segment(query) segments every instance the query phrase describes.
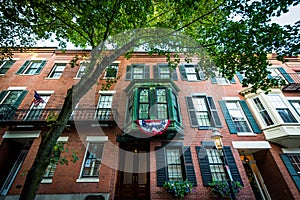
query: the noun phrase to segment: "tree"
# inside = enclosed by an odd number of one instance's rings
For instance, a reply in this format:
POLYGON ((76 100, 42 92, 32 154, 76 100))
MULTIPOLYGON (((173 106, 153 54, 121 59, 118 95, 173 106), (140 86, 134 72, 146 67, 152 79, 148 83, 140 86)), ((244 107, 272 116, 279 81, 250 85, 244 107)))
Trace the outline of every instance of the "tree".
MULTIPOLYGON (((275 79, 270 80, 266 78, 268 73, 266 68, 269 64, 267 60, 267 53, 274 51, 278 54, 278 59, 284 61, 284 55, 299 55, 299 34, 300 20, 296 24, 282 27, 277 24, 272 24, 269 19, 288 11, 290 6, 299 4, 300 0, 295 1, 289 0, 283 2, 279 0, 253 1, 240 0, 196 1, 191 0, 179 1, 159 0, 153 1, 149 0, 143 1, 121 0, 107 1, 90 1, 82 0, 78 1, 56 0, 51 1, 39 0, 35 1, 29 0, 20 1, 10 0, 4 0, 0 9, 1 23, 1 35, 2 55, 7 58, 12 47, 25 47, 33 42, 33 35, 36 39, 49 38, 54 34, 64 49, 66 41, 70 41, 76 45, 82 47, 91 46, 94 50, 97 46, 97 51, 91 54, 92 61, 83 78, 75 85, 69 89, 61 111, 57 119, 48 132, 42 135, 42 140, 35 160, 27 175, 20 199, 34 199, 38 187, 50 159, 52 150, 58 138, 62 132, 76 104, 90 86, 94 84, 104 68, 120 56, 131 50, 136 44, 145 42, 145 32, 124 42, 121 38, 117 40, 118 46, 113 54, 99 58, 94 56, 105 50, 105 42, 118 33, 139 28, 155 27, 170 28, 176 32, 193 38, 195 42, 207 51, 209 58, 203 59, 200 64, 208 74, 216 70, 229 79, 238 71, 244 72, 246 76, 243 82, 244 86, 251 85, 254 91, 260 88, 266 90, 270 87, 279 84, 275 79)), ((153 46, 148 52, 155 53, 164 51, 153 46)))

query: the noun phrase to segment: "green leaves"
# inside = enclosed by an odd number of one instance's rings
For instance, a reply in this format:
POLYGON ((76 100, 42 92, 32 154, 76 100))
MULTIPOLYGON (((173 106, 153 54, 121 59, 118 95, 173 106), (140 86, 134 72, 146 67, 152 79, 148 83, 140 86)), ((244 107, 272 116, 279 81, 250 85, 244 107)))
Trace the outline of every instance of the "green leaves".
POLYGON ((190 181, 186 179, 185 181, 165 181, 164 185, 163 186, 166 190, 167 188, 167 192, 172 193, 175 197, 179 199, 183 199, 185 195, 191 192, 193 187, 193 185, 190 181))

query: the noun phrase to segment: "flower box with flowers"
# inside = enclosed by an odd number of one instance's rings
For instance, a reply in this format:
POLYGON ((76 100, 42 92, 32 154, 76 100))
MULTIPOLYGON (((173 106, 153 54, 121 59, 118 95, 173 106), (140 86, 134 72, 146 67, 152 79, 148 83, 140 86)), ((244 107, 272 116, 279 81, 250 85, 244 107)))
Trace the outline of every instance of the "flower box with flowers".
POLYGON ((184 180, 186 181, 165 181, 165 182, 163 186, 166 190, 167 188, 167 192, 172 194, 179 199, 183 199, 185 194, 187 194, 191 192, 193 187, 193 184, 188 180, 184 180))
MULTIPOLYGON (((230 190, 229 186, 230 187, 227 181, 214 181, 211 183, 209 183, 209 186, 213 189, 211 190, 212 194, 217 198, 215 199, 231 199, 231 194, 230 190)), ((242 187, 242 186, 239 181, 232 181, 231 183, 233 191, 235 194, 239 192, 239 191, 242 187)))

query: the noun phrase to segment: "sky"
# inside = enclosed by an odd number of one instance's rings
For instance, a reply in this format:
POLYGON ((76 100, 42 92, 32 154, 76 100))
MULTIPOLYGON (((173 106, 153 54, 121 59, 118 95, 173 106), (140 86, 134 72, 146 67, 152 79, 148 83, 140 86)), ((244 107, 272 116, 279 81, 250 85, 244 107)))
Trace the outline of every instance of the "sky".
MULTIPOLYGON (((282 14, 280 17, 272 18, 272 22, 278 23, 278 24, 282 25, 291 24, 291 25, 300 20, 300 5, 296 6, 294 6, 290 8, 288 13, 282 14)), ((40 47, 58 47, 58 42, 56 41, 52 42, 49 40, 41 40, 37 42, 37 46, 40 47)), ((68 43, 67 45, 67 49, 79 49, 81 48, 75 47, 72 43, 68 43)))

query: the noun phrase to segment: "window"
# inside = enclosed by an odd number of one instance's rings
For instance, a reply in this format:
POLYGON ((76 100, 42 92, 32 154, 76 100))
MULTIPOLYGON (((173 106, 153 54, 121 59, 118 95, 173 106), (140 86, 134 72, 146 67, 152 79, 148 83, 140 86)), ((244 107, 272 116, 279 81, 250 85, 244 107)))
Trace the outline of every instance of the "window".
POLYGON ((165 181, 179 181, 187 179, 192 182, 194 186, 197 186, 197 183, 193 164, 191 154, 190 147, 181 146, 179 143, 175 145, 170 144, 168 145, 163 144, 161 147, 157 147, 155 152, 156 156, 156 164, 157 186, 162 187, 165 181))
POLYGON ((300 100, 290 100, 290 102, 295 110, 297 111, 298 115, 300 115, 300 100))
POLYGON ((43 115, 44 109, 50 97, 50 94, 40 94, 40 96, 43 100, 45 102, 41 102, 37 104, 36 104, 33 102, 31 106, 24 119, 24 120, 29 121, 34 120, 32 121, 46 120, 46 116, 43 115))
POLYGON ((111 119, 111 111, 112 105, 113 95, 114 94, 105 92, 106 93, 101 93, 98 102, 96 118, 100 120, 107 120, 111 119))
POLYGON ((177 77, 176 69, 172 69, 168 64, 157 64, 159 65, 155 65, 153 66, 154 74, 154 78, 157 79, 171 79, 175 80, 179 79, 177 77))
POLYGON ((298 153, 291 153, 289 154, 280 154, 281 158, 283 161, 288 171, 296 186, 299 192, 300 190, 300 154, 298 153))
POLYGON ((0 75, 4 75, 15 62, 15 60, 0 60, 0 75))
POLYGON ((14 115, 17 109, 21 103, 27 93, 27 90, 21 90, 17 89, 19 90, 5 90, 0 93, 0 119, 4 120, 8 120, 12 118, 14 115))
POLYGON ((211 80, 212 84, 225 85, 236 83, 235 79, 233 77, 230 81, 224 77, 212 77, 211 80))
POLYGON ((126 80, 143 79, 148 79, 150 78, 149 67, 148 65, 140 64, 133 64, 129 66, 127 66, 126 73, 126 80))
POLYGON ((253 99, 253 101, 256 107, 259 112, 261 117, 263 120, 265 125, 269 126, 274 124, 274 123, 264 106, 258 97, 257 97, 253 99))
POLYGON ((64 63, 56 63, 52 69, 48 76, 48 78, 59 79, 61 76, 65 68, 66 64, 64 63))
POLYGON ((181 156, 182 154, 178 148, 166 148, 167 167, 168 173, 168 180, 171 181, 183 181, 183 175, 182 156, 181 156))
MULTIPOLYGON (((51 161, 49 165, 48 165, 43 177, 42 183, 52 183, 52 179, 56 170, 57 166, 57 161, 53 161, 52 163, 51 161)), ((56 145, 61 146, 63 147, 68 140, 68 137, 59 137, 57 141, 56 145)), ((61 156, 59 155, 58 155, 59 157, 61 156)), ((60 151, 59 153, 61 153, 60 151)))
POLYGON ((223 165, 222 161, 220 157, 220 155, 217 149, 211 148, 210 149, 206 149, 206 151, 208 159, 210 169, 213 182, 214 181, 226 181, 226 176, 223 165))
POLYGON ((288 82, 289 83, 295 83, 295 82, 291 77, 285 70, 285 69, 281 67, 278 67, 274 68, 267 68, 267 70, 271 73, 268 76, 269 79, 275 79, 284 80, 288 82))
POLYGON ((266 95, 268 99, 271 103, 271 104, 275 109, 285 124, 286 123, 297 123, 297 121, 291 112, 288 107, 280 96, 281 95, 273 94, 269 94, 267 95, 266 95))
POLYGON ((190 121, 192 127, 197 127, 200 129, 207 129, 210 127, 222 127, 221 121, 220 119, 212 97, 208 97, 203 95, 197 95, 195 94, 190 97, 186 97, 186 100, 188 108, 190 121))
POLYGON ((39 74, 41 70, 42 70, 45 65, 47 61, 45 60, 27 60, 21 67, 17 72, 16 74, 20 74, 29 75, 39 74))
POLYGON ((206 80, 206 78, 202 70, 201 71, 199 66, 198 68, 198 65, 185 64, 180 66, 180 71, 182 80, 195 81, 206 80))
POLYGON ((230 100, 226 101, 219 101, 226 123, 229 129, 230 133, 234 134, 238 133, 240 135, 252 135, 255 133, 261 133, 261 131, 258 126, 255 120, 246 103, 244 100, 230 100))
MULTIPOLYGON (((209 184, 213 181, 219 181, 226 180, 226 176, 221 158, 219 153, 218 150, 213 147, 214 143, 211 141, 205 141, 207 142, 202 142, 202 146, 196 146, 196 150, 200 167, 200 170, 203 183, 204 186, 209 186, 209 184), (209 143, 207 147, 204 143, 209 143)), ((234 181, 238 181, 243 185, 241 177, 231 150, 229 146, 224 146, 223 149, 224 156, 226 156, 227 160, 227 164, 229 167, 232 177, 234 181)))
POLYGON ((168 111, 167 96, 167 92, 165 88, 158 88, 154 89, 144 88, 140 88, 139 91, 139 96, 138 115, 138 119, 168 119, 168 111))
POLYGON ((81 173, 81 177, 99 177, 100 166, 102 158, 104 143, 94 142, 89 142, 87 146, 84 160, 81 173))
POLYGON ((244 114, 242 109, 239 103, 237 102, 226 102, 226 106, 237 130, 239 132, 252 132, 249 125, 245 115, 244 114))
POLYGON ((81 63, 79 69, 77 73, 76 78, 81 78, 85 73, 85 71, 87 67, 87 63, 81 63))
POLYGON ((105 74, 105 78, 116 78, 118 70, 118 65, 116 64, 108 66, 106 68, 105 74))

